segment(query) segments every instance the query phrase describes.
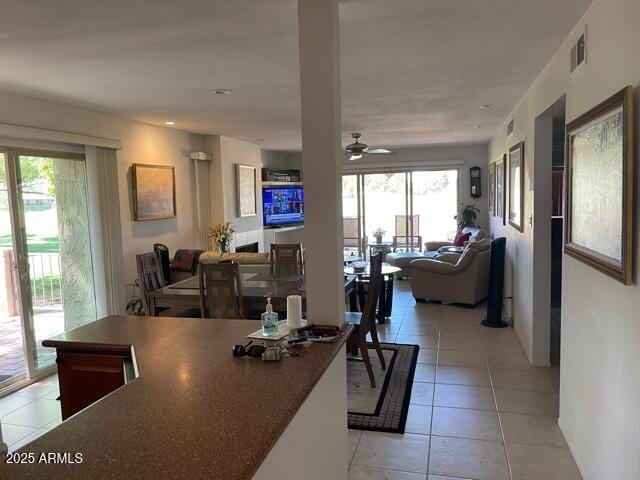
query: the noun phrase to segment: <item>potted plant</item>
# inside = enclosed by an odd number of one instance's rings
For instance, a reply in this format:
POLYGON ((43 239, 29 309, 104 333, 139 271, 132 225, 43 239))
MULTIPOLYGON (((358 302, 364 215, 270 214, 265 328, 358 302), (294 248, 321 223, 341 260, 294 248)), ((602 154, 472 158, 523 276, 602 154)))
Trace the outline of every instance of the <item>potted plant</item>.
POLYGON ((466 205, 460 204, 458 210, 458 214, 454 217, 457 222, 458 231, 462 231, 466 227, 476 227, 477 214, 481 211, 473 205, 466 205))
POLYGON ((126 284, 126 287, 131 288, 133 293, 127 299, 126 309, 126 313, 139 316, 145 314, 144 309, 143 302, 140 291, 138 279, 135 279, 132 283, 126 284))
POLYGON ((208 236, 211 240, 212 245, 218 252, 223 253, 228 252, 230 243, 235 233, 235 229, 231 225, 229 221, 222 223, 218 223, 211 226, 208 231, 208 236))
POLYGON ((375 242, 379 244, 382 243, 382 239, 386 232, 382 227, 378 227, 375 231, 374 229, 373 235, 377 241, 375 242))

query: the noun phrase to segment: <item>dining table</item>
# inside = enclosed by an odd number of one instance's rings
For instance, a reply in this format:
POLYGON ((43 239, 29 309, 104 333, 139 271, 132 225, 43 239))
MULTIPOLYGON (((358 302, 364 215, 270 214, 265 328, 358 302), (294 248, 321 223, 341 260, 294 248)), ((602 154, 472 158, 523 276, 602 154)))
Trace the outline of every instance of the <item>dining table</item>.
MULTIPOLYGON (((286 298, 290 295, 301 295, 303 304, 303 311, 306 311, 306 288, 304 275, 289 273, 241 272, 240 276, 242 293, 245 309, 249 318, 260 318, 260 314, 265 310, 267 298, 271 298, 274 311, 281 313, 286 313, 286 298)), ((200 307, 200 299, 199 276, 194 276, 149 292, 149 305, 151 313, 163 308, 179 307, 187 309, 200 307)), ((345 299, 349 302, 350 311, 358 311, 358 305, 356 283, 356 276, 344 274, 345 299)))

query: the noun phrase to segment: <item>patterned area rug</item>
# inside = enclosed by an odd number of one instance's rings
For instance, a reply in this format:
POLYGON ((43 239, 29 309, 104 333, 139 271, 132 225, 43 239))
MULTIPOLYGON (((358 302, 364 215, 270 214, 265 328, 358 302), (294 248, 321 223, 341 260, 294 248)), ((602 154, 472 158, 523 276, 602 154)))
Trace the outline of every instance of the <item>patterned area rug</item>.
POLYGON ((365 366, 361 361, 350 359, 347 363, 348 397, 348 425, 350 429, 369 430, 394 433, 404 433, 419 348, 417 345, 407 345, 387 343, 380 343, 387 366, 387 370, 382 370, 375 350, 369 350, 376 381, 376 388, 371 388, 365 366))

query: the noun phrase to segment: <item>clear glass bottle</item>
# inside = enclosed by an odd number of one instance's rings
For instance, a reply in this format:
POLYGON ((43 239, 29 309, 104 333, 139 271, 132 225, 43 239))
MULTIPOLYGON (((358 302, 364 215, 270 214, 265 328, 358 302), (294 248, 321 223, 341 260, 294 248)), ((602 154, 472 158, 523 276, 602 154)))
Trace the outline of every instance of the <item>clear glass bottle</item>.
POLYGON ((263 336, 273 336, 277 335, 278 331, 278 313, 273 311, 273 308, 271 302, 271 298, 267 299, 266 311, 261 315, 262 325, 262 330, 263 336))

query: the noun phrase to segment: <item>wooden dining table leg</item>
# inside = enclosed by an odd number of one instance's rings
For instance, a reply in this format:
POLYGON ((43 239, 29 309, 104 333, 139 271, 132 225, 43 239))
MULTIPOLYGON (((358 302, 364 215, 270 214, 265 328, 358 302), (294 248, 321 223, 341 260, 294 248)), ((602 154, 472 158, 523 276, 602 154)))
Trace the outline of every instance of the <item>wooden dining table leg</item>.
POLYGON ((357 286, 354 286, 349 293, 348 297, 349 299, 349 308, 351 312, 355 312, 359 311, 358 301, 357 286))

